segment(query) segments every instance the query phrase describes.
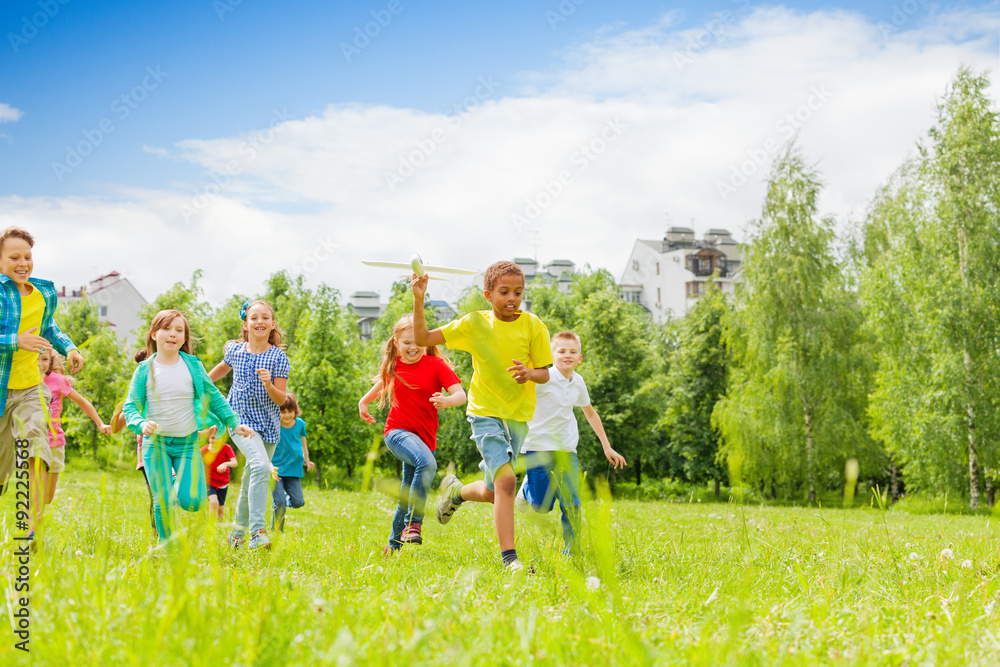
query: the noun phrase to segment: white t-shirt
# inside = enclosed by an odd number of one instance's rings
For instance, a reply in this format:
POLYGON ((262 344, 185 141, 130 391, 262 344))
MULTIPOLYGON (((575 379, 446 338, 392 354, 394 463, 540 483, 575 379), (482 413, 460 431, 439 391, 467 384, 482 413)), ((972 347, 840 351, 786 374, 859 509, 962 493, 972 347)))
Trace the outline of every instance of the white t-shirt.
POLYGON ((194 398, 193 381, 186 363, 180 358, 174 365, 161 365, 154 356, 150 370, 150 375, 147 385, 147 404, 146 421, 152 421, 158 424, 157 434, 166 437, 186 437, 197 431, 197 422, 193 404, 194 398))
POLYGON ((557 369, 553 366, 550 370, 550 378, 547 383, 536 386, 536 405, 533 419, 528 423, 528 433, 521 451, 557 451, 576 452, 579 440, 579 433, 573 408, 590 405, 589 393, 582 377, 574 371, 569 380, 557 369))

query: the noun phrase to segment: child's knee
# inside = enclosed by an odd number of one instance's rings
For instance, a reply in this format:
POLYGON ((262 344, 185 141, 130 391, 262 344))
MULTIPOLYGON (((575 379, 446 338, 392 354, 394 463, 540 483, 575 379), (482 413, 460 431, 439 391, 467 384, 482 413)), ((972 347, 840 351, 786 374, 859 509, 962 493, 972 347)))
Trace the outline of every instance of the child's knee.
POLYGON ((494 492, 498 494, 509 495, 513 495, 516 488, 516 476, 512 474, 505 475, 499 476, 494 480, 494 492))
POLYGON ((303 507, 305 503, 304 498, 290 498, 290 507, 297 509, 303 507))

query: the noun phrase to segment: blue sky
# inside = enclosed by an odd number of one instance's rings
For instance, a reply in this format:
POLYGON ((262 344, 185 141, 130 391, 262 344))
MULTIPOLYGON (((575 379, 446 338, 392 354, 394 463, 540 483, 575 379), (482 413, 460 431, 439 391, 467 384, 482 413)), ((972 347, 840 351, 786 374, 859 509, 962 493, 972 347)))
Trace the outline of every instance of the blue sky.
MULTIPOLYGON (((144 3, 39 0, 0 4, 0 170, 0 218, 57 234, 61 226, 106 224, 112 241, 128 233, 125 219, 147 220, 153 243, 169 247, 216 245, 235 229, 258 229, 262 238, 281 228, 299 230, 281 259, 257 258, 251 269, 230 258, 214 257, 205 282, 213 298, 255 290, 254 273, 296 267, 332 229, 343 256, 308 276, 345 289, 385 288, 391 278, 346 270, 362 256, 407 255, 431 231, 440 231, 440 241, 422 251, 437 263, 457 264, 531 253, 536 242, 543 260, 565 255, 619 272, 635 238, 661 235, 666 220, 738 228, 759 209, 761 172, 731 200, 719 191, 733 165, 766 144, 781 117, 811 103, 814 88, 834 85, 801 131, 801 143, 830 170, 829 209, 847 217, 887 177, 933 120, 933 102, 960 63, 997 70, 998 3, 859 2, 758 4, 747 0, 701 3, 571 1, 484 3, 406 1, 265 3, 258 0, 144 3), (619 113, 628 119, 621 140, 585 174, 569 168, 578 186, 525 228, 511 223, 569 165, 574 146, 589 140, 619 113), (871 103, 869 155, 839 156, 830 129, 857 122, 858 104, 871 103), (258 145, 235 178, 192 218, 184 208, 248 141, 258 145), (436 127, 451 128, 416 174, 396 189, 389 176, 436 127), (687 161, 700 170, 701 202, 687 188, 660 193, 649 173, 662 167, 666 183, 687 178, 670 170, 687 161), (366 25, 375 33, 372 12, 390 20, 349 58, 342 51, 366 25), (53 167, 81 144, 90 153, 70 170, 53 167), (625 233, 618 249, 607 251, 602 228, 625 233), (586 193, 598 194, 604 210, 589 220, 586 193), (861 180, 850 171, 851 161, 877 165, 861 180), (274 125, 277 139, 261 141, 259 133, 274 125), (499 193, 480 186, 509 178, 499 193), (359 231, 370 228, 372 237, 394 241, 373 243, 359 231), (791 46, 797 34, 812 40, 791 46)), ((149 276, 130 259, 122 242, 120 254, 76 268, 61 264, 57 275, 72 284, 112 269, 122 270, 152 293, 208 263, 200 256, 149 276)), ((53 261, 73 256, 53 249, 53 261)))

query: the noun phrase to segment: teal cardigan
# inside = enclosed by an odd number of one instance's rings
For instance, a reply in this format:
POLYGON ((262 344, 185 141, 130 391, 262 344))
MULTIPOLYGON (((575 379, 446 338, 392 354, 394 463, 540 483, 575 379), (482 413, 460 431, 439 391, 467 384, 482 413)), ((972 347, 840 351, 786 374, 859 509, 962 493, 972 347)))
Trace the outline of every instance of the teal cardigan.
MULTIPOLYGON (((225 426, 234 430, 239 424, 239 418, 210 379, 204 366, 198 358, 181 351, 180 356, 187 366, 193 381, 195 414, 199 431, 214 426, 225 426)), ((139 364, 133 375, 123 412, 128 428, 136 434, 140 434, 147 410, 147 386, 151 364, 157 355, 156 354, 139 364)))

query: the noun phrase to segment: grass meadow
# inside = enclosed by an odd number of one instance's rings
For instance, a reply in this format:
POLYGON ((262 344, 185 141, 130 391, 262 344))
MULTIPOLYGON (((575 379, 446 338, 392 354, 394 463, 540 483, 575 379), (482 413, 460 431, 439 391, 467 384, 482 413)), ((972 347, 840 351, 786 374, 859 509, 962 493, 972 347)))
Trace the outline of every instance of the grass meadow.
MULTIPOLYGON (((287 525, 269 553, 232 552, 225 547, 226 530, 200 514, 181 513, 181 531, 169 549, 158 548, 148 520, 146 491, 139 473, 70 469, 48 514, 45 549, 32 557, 30 655, 15 649, 13 636, 14 504, 11 492, 0 499, 0 583, 5 591, 0 664, 136 666, 165 665, 681 665, 996 665, 1000 660, 1000 556, 997 517, 914 513, 868 506, 846 510, 690 502, 585 501, 584 557, 576 561, 562 558, 558 515, 518 517, 518 553, 537 570, 533 575, 507 575, 500 568, 489 506, 465 504, 446 527, 427 517, 424 543, 387 560, 381 556, 395 500, 385 493, 306 489, 306 507, 289 511, 287 525)), ((230 489, 230 516, 237 488, 230 489)))

